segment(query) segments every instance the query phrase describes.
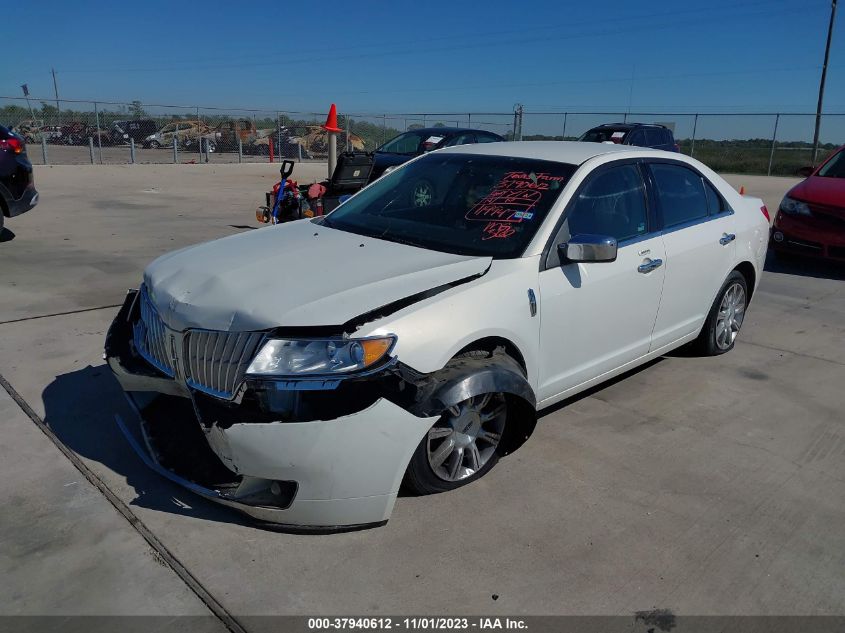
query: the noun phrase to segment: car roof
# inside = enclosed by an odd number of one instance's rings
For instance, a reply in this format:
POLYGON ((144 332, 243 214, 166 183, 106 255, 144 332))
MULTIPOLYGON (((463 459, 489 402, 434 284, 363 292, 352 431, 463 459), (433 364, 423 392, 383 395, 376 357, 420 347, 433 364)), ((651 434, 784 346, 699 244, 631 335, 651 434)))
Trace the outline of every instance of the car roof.
POLYGON ((408 130, 406 132, 411 132, 427 134, 449 134, 482 132, 495 135, 496 136, 501 136, 500 134, 486 130, 458 127, 442 127, 417 128, 408 130))
POLYGON ((475 154, 539 159, 579 165, 584 162, 597 156, 612 153, 617 154, 628 153, 634 155, 642 155, 647 148, 614 144, 573 141, 517 141, 515 142, 505 142, 463 145, 438 150, 439 152, 475 154))
POLYGON ((639 127, 652 127, 664 129, 668 129, 665 125, 652 123, 624 122, 620 123, 605 123, 591 128, 591 130, 603 128, 617 128, 630 130, 639 127))

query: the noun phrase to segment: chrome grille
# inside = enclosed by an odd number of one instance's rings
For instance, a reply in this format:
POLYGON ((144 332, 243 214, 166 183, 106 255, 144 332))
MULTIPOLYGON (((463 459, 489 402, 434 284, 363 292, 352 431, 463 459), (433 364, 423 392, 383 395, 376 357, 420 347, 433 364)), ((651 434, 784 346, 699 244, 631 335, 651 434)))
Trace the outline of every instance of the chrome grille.
POLYGON ((263 332, 231 332, 196 330, 190 330, 185 338, 183 363, 187 384, 191 387, 218 397, 228 398, 233 396, 244 377, 246 371, 264 337, 263 332))
POLYGON ((171 377, 175 377, 175 370, 173 358, 168 349, 168 343, 167 328, 159 316, 148 297, 146 288, 142 286, 140 292, 140 318, 133 324, 133 340, 138 353, 146 360, 160 371, 171 377))

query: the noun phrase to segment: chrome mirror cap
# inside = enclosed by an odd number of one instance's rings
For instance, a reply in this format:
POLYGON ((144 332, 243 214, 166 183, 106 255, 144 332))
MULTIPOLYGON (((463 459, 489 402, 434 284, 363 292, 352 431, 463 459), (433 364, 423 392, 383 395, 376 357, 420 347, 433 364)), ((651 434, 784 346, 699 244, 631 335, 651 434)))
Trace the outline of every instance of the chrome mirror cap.
POLYGON ((616 260, 617 254, 617 240, 610 236, 579 234, 571 237, 569 241, 558 246, 562 262, 611 262, 616 260))

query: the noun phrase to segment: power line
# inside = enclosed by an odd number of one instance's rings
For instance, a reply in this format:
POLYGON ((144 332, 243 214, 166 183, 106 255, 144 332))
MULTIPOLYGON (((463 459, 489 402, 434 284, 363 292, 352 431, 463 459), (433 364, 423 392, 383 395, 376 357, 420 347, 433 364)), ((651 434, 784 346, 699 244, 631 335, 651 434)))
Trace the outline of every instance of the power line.
MULTIPOLYGON (((400 55, 414 55, 475 49, 500 48, 509 44, 515 44, 523 47, 543 42, 580 39, 634 32, 638 33, 665 30, 688 24, 687 20, 675 20, 660 24, 654 24, 632 27, 629 20, 640 18, 631 17, 623 18, 602 18, 602 23, 620 21, 626 23, 620 28, 606 29, 568 33, 567 29, 588 24, 595 24, 596 20, 580 23, 573 23, 556 27, 539 27, 532 30, 555 29, 554 35, 537 37, 532 33, 531 37, 526 39, 523 30, 506 31, 502 33, 519 33, 524 35, 516 39, 491 41, 490 33, 478 34, 483 42, 437 47, 426 46, 423 50, 416 45, 409 49, 392 49, 387 45, 381 45, 376 52, 347 55, 335 55, 320 57, 285 57, 284 64, 329 62, 334 63, 343 61, 376 57, 394 57, 400 55)), ((62 69, 63 73, 110 73, 183 72, 203 70, 241 69, 247 61, 235 64, 207 64, 182 66, 172 61, 165 65, 152 67, 117 67, 109 69, 62 69)), ((766 10, 756 12, 714 16, 694 20, 694 24, 722 22, 726 19, 736 19, 760 17, 766 18, 780 15, 798 13, 804 15, 808 13, 806 6, 772 11, 770 2, 756 2, 738 6, 741 10, 748 6, 766 5, 766 10)), ((703 8, 685 11, 648 14, 648 18, 703 11, 703 8)), ((261 61, 249 64, 250 68, 279 66, 279 61, 261 61)), ((400 43, 404 45, 428 43, 433 40, 400 43)), ((707 13, 712 15, 712 8, 706 8, 707 13)), ((473 39, 465 35, 461 40, 473 39)))

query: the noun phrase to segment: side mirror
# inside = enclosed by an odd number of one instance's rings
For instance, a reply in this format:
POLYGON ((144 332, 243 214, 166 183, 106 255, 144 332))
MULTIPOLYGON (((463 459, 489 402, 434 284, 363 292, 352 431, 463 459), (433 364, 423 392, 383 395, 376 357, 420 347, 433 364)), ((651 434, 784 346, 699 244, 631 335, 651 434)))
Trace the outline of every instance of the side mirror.
POLYGON ((558 249, 561 263, 574 262, 611 262, 617 259, 617 242, 615 238, 607 236, 580 234, 571 237, 568 242, 559 244, 558 249))
POLYGON ((798 175, 805 178, 811 176, 815 168, 811 166, 805 166, 797 170, 798 175))

